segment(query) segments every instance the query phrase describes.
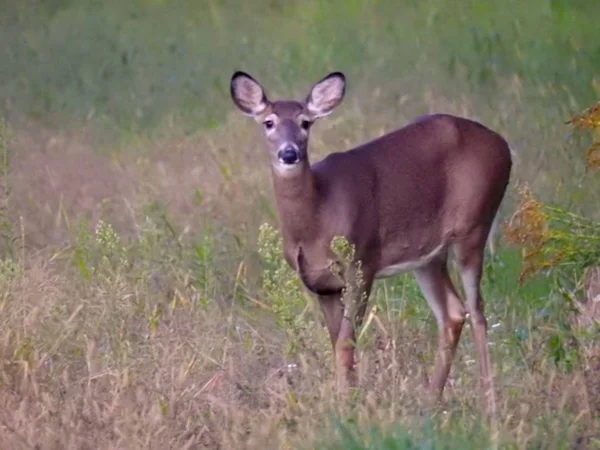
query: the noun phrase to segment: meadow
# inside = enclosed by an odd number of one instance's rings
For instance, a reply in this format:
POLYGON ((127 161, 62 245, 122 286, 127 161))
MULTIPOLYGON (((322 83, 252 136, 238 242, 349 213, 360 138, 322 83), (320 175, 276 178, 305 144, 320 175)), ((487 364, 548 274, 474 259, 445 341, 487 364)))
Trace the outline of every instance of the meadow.
POLYGON ((424 0, 194 1, 0 0, 0 448, 13 449, 288 449, 600 449, 600 353, 598 319, 585 314, 584 267, 600 260, 600 176, 585 164, 594 133, 576 131, 566 120, 600 100, 600 3, 595 0, 506 0, 502 2, 424 0), (495 252, 487 254, 483 289, 499 408, 498 417, 490 421, 481 414, 473 343, 469 331, 463 334, 441 407, 432 409, 424 402, 423 371, 432 369, 437 325, 411 274, 378 281, 358 344, 360 390, 350 403, 335 398, 332 350, 315 300, 306 294, 281 257, 267 156, 259 129, 233 106, 229 94, 229 78, 238 68, 258 77, 272 98, 305 96, 312 84, 331 71, 344 71, 348 80, 346 98, 336 112, 313 127, 310 150, 313 161, 381 135, 426 113, 443 112, 474 118, 505 136, 515 153, 512 182, 500 212, 506 225, 498 233, 495 252), (527 236, 527 223, 510 233, 510 218, 523 208, 523 196, 539 201, 533 205, 561 225, 548 248, 569 256, 564 264, 541 264, 528 277, 518 232, 527 236))

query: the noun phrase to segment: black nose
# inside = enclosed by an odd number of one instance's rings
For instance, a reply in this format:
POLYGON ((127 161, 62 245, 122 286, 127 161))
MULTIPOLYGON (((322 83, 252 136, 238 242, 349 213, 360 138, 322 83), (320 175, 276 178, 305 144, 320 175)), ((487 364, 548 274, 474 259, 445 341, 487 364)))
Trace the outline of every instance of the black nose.
POLYGON ((299 159, 299 155, 298 151, 294 148, 290 146, 289 146, 278 152, 278 159, 286 164, 293 164, 297 163, 299 159))

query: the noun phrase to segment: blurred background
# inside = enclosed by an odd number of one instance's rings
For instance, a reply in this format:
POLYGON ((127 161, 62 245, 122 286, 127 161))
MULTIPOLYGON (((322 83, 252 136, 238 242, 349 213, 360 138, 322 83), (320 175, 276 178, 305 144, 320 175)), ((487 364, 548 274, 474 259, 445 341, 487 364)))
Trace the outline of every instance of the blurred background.
MULTIPOLYGON (((498 431, 479 424, 471 339, 465 332, 449 393, 446 417, 421 418, 421 396, 408 385, 432 362, 436 325, 410 275, 379 283, 372 300, 378 307, 364 345, 363 375, 372 388, 355 411, 339 411, 332 397, 331 354, 314 305, 295 287, 288 292, 270 288, 264 283, 277 259, 264 260, 266 241, 257 244, 261 223, 277 224, 261 132, 231 104, 228 81, 235 70, 246 70, 264 85, 270 98, 304 98, 312 84, 331 71, 343 71, 349 81, 343 105, 315 126, 310 142, 313 161, 331 152, 344 150, 397 128, 425 113, 442 112, 474 118, 503 135, 516 152, 513 180, 501 213, 508 219, 518 205, 517 186, 527 184, 537 199, 598 221, 600 177, 586 169, 585 152, 593 139, 564 122, 600 99, 600 2, 593 0, 509 0, 494 2, 463 0, 307 0, 303 1, 161 0, 0 0, 0 56, 1 246, 0 409, 0 426, 4 448, 168 448, 423 448, 485 448, 491 441, 516 448, 566 448, 576 442, 594 446, 592 430, 600 430, 592 414, 595 385, 590 387, 570 317, 565 312, 565 283, 552 274, 520 286, 521 252, 502 242, 486 268, 485 291, 494 338, 493 349, 503 412, 498 431), (389 437, 396 447, 376 446, 389 437), (297 367, 292 381, 284 368, 297 367)), ((566 290, 575 297, 577 282, 566 290)))

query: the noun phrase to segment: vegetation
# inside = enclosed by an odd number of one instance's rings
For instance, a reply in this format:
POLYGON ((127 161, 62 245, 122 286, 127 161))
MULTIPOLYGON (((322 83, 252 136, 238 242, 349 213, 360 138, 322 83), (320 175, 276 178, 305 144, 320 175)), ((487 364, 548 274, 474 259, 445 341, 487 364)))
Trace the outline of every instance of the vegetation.
POLYGON ((600 3, 594 0, 508 0, 501 2, 423 0, 199 1, 3 0, 0 15, 0 251, 0 448, 318 448, 369 449, 596 448, 600 447, 600 406, 598 317, 582 322, 584 269, 598 264, 600 233, 598 157, 600 43, 597 38, 600 3), (464 333, 442 407, 432 410, 423 402, 422 370, 430 370, 435 349, 436 323, 410 274, 377 282, 358 343, 358 374, 362 387, 347 404, 334 396, 333 358, 318 308, 283 261, 261 136, 232 108, 227 85, 235 68, 245 70, 263 80, 271 96, 303 96, 310 85, 331 70, 345 71, 349 84, 345 102, 334 115, 315 125, 310 144, 313 160, 380 135, 426 112, 447 112, 475 118, 504 135, 515 151, 513 183, 502 208, 505 238, 487 260, 483 287, 499 401, 499 416, 489 423, 480 416, 473 343, 464 333))

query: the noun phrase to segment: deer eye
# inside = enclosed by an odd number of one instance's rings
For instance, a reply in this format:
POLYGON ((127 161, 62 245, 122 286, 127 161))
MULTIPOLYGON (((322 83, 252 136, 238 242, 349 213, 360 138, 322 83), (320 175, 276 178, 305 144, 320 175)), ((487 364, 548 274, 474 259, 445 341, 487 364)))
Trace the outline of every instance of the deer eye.
POLYGON ((267 120, 263 122, 263 124, 268 131, 274 127, 274 122, 271 120, 267 120))
POLYGON ((307 120, 302 120, 301 123, 301 128, 305 130, 308 130, 312 124, 312 122, 307 120))

